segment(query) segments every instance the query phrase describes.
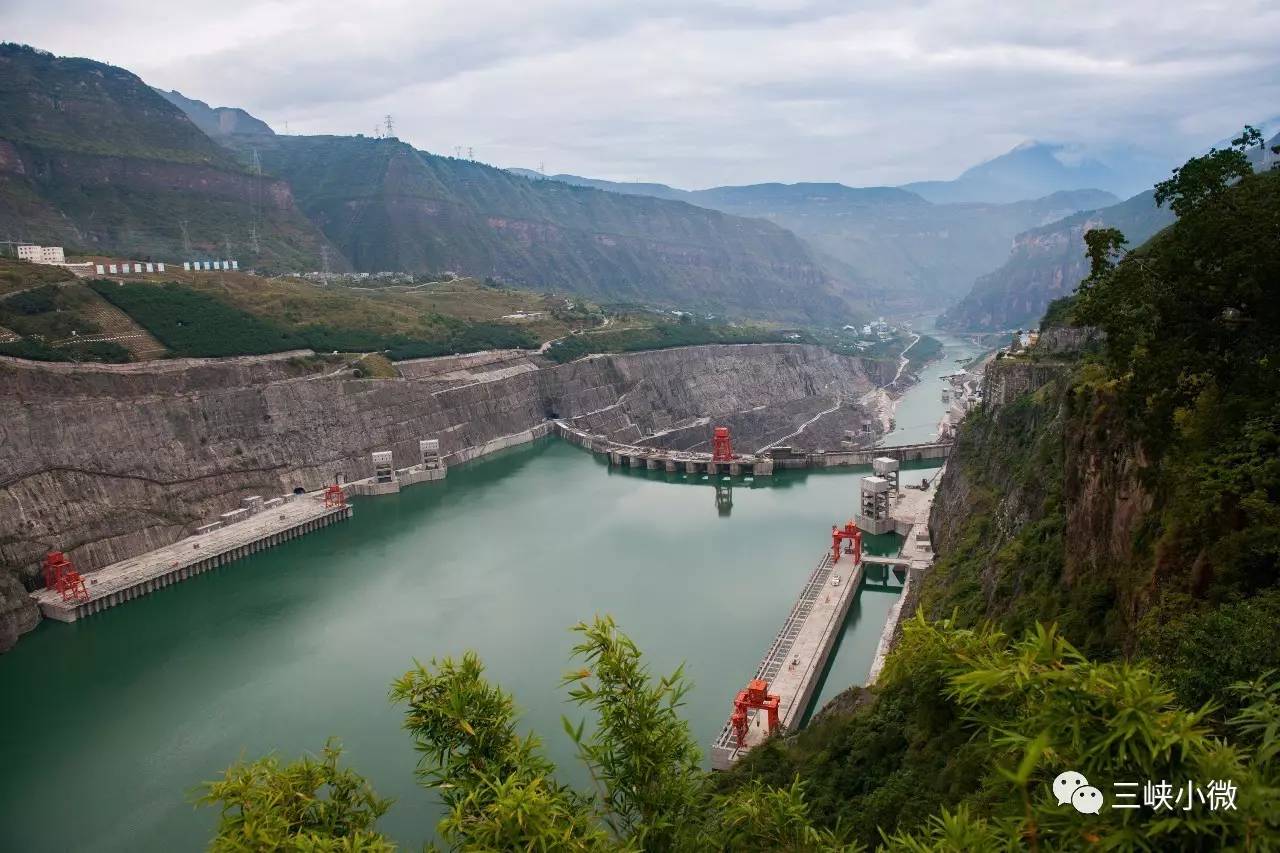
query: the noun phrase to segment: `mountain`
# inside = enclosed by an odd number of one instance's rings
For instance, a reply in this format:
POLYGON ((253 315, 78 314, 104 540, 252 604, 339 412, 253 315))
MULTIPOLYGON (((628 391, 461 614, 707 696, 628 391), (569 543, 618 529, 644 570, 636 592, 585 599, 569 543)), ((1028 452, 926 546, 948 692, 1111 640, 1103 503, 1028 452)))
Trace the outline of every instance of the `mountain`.
POLYGON ((999 203, 1038 198, 1060 191, 1093 188, 1124 191, 1128 185, 1125 179, 1100 162, 1090 158, 1075 159, 1065 146, 1029 141, 1000 156, 970 168, 952 181, 926 181, 907 184, 901 187, 936 203, 976 202, 999 203))
POLYGON ((1155 205, 1153 191, 1147 191, 1116 205, 1073 215, 1058 222, 1017 235, 1009 258, 1001 267, 977 279, 968 294, 941 317, 940 325, 947 328, 970 330, 997 330, 1031 326, 1042 316, 1050 302, 1072 292, 1088 271, 1083 234, 1092 228, 1113 227, 1120 229, 1135 247, 1175 219, 1170 212, 1155 205))
MULTIPOLYGON (((1131 248, 1141 244, 1174 221, 1173 212, 1156 206, 1153 191, 1148 190, 1113 206, 1082 212, 1046 226, 1026 231, 1015 238, 1012 251, 1004 264, 997 269, 976 279, 967 295, 943 315, 940 322, 946 328, 970 330, 999 330, 1030 326, 1040 318, 1051 301, 1072 293, 1088 271, 1083 234, 1094 227, 1115 227, 1124 233, 1131 248)), ((1279 133, 1262 149, 1253 148, 1248 156, 1257 171, 1266 171, 1276 159, 1269 149, 1280 142, 1279 133)))
POLYGON ((867 282, 879 293, 884 309, 932 307, 960 296, 976 276, 990 270, 1006 256, 1015 234, 1081 210, 1104 205, 1117 200, 1105 191, 1088 190, 1056 193, 1044 198, 1010 204, 935 205, 910 192, 890 187, 851 188, 838 184, 767 184, 744 187, 725 187, 696 193, 700 202, 737 215, 762 217, 795 232, 824 253, 848 266, 859 281, 867 282))
POLYGON ((199 129, 186 115, 128 71, 87 59, 58 57, 24 46, 5 44, 0 45, 0 231, 19 239, 63 245, 72 250, 178 260, 184 257, 229 254, 267 269, 314 268, 326 239, 294 205, 288 184, 251 173, 199 129), (250 253, 251 231, 256 230, 260 252, 250 253))
POLYGON ((667 200, 618 194, 552 181, 534 181, 476 162, 432 155, 394 139, 326 136, 231 136, 223 140, 243 157, 255 149, 265 170, 289 182, 304 210, 357 270, 453 271, 496 278, 518 286, 575 293, 603 302, 631 302, 684 308, 733 316, 766 316, 788 320, 836 320, 857 314, 834 290, 844 283, 827 271, 802 240, 776 225, 667 200))
POLYGON ((175 90, 167 91, 156 89, 159 94, 182 111, 208 136, 215 137, 242 134, 275 134, 269 125, 240 108, 228 107, 211 108, 206 102, 187 98, 175 90))
POLYGON ((1057 192, 1039 199, 1008 204, 935 204, 910 191, 892 187, 853 188, 838 183, 762 184, 687 191, 660 184, 612 182, 569 175, 544 176, 525 170, 516 171, 543 183, 564 183, 624 194, 676 199, 740 216, 767 219, 797 234, 812 244, 828 268, 844 280, 859 282, 848 292, 878 311, 915 311, 961 296, 976 277, 993 269, 1006 258, 1014 235, 1082 210, 1102 207, 1118 199, 1100 189, 1057 192))

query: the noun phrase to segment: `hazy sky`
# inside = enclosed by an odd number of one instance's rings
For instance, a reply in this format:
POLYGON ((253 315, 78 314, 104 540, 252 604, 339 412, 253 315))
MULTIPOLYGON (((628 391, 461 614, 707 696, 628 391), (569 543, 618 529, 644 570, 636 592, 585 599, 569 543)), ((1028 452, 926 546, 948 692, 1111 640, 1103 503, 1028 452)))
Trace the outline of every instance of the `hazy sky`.
POLYGON ((937 2, 830 0, 663 0, 616 3, 605 0, 442 0, 231 0, 157 3, 140 0, 0 0, 1 38, 114 63, 136 72, 149 83, 218 105, 240 106, 289 133, 370 133, 385 113, 393 114, 398 137, 437 154, 470 146, 481 161, 622 180, 654 180, 687 187, 766 181, 832 180, 861 186, 950 177, 1029 138, 1081 144, 1100 151, 1129 144, 1172 162, 1240 127, 1280 113, 1280 5, 1273 1, 1185 2, 1178 0, 1039 2, 937 2))

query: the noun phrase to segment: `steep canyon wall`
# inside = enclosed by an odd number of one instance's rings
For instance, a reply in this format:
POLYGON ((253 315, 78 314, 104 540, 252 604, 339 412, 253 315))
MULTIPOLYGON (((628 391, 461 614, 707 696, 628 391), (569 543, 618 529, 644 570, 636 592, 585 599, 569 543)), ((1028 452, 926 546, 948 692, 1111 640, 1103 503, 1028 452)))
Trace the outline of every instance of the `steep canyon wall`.
MULTIPOLYGON (((710 346, 595 357, 556 366, 526 355, 513 354, 484 363, 472 357, 403 363, 401 379, 356 379, 347 369, 304 354, 204 361, 178 360, 116 366, 48 364, 0 358, 0 563, 33 587, 39 560, 50 547, 65 550, 86 571, 174 542, 211 517, 239 505, 242 496, 318 488, 340 474, 352 479, 371 475, 370 452, 391 449, 398 467, 415 463, 419 438, 437 437, 445 454, 458 454, 560 417, 619 440, 637 440, 687 424, 730 418, 741 412, 767 413, 762 430, 794 429, 837 394, 852 401, 872 388, 861 361, 815 347, 779 344, 710 346)), ((737 436, 745 445, 769 437, 748 432, 737 436)), ((861 421, 863 415, 851 403, 846 414, 861 421)))

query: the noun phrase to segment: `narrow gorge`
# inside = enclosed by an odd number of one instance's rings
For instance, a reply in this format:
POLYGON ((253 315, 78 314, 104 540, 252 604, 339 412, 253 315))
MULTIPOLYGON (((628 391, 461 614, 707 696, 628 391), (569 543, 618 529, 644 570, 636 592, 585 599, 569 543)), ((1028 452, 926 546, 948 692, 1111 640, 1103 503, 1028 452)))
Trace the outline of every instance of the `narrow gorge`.
POLYGON ((412 463, 419 439, 435 437, 452 463, 531 438, 554 417, 619 441, 688 447, 709 435, 709 423, 730 425, 740 445, 753 450, 790 434, 822 412, 832 410, 788 441, 806 447, 836 447, 845 429, 868 429, 868 441, 886 427, 882 413, 863 403, 876 396, 877 365, 802 344, 708 346, 600 356, 558 366, 526 353, 495 353, 401 362, 396 379, 357 378, 346 362, 305 352, 221 360, 174 360, 120 366, 45 364, 0 359, 0 560, 8 570, 0 612, 0 648, 37 622, 21 588, 38 586, 38 562, 49 549, 61 549, 87 571, 175 542, 208 518, 238 506, 243 495, 316 489, 342 475, 349 480, 371 475, 370 452, 391 449, 399 466, 412 463))

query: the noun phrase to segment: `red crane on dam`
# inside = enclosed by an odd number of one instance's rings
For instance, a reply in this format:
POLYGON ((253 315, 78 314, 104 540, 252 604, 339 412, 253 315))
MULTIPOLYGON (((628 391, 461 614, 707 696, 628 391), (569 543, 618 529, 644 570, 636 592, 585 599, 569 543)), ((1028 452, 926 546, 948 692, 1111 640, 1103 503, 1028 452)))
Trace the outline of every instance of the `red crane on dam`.
POLYGON ((64 601, 88 601, 89 595, 83 579, 67 556, 62 551, 52 551, 45 555, 42 565, 46 587, 57 591, 64 601))
POLYGON ((346 505, 346 496, 341 486, 335 483, 327 487, 323 495, 325 507, 340 507, 346 505))
POLYGON ((779 726, 779 713, 780 697, 768 693, 769 684, 766 680, 757 678, 750 680, 745 690, 739 691, 734 701, 734 710, 730 718, 737 740, 738 748, 744 747, 748 729, 748 711, 752 709, 764 710, 767 714, 767 723, 766 734, 773 732, 779 726))
POLYGON ((735 457, 732 447, 730 432, 729 427, 715 427, 713 434, 713 449, 712 460, 718 462, 725 462, 732 461, 735 457))
POLYGON ((832 563, 838 563, 842 553, 842 542, 848 541, 850 545, 847 553, 851 554, 855 566, 860 565, 862 558, 862 530, 850 519, 843 528, 832 525, 832 563))

